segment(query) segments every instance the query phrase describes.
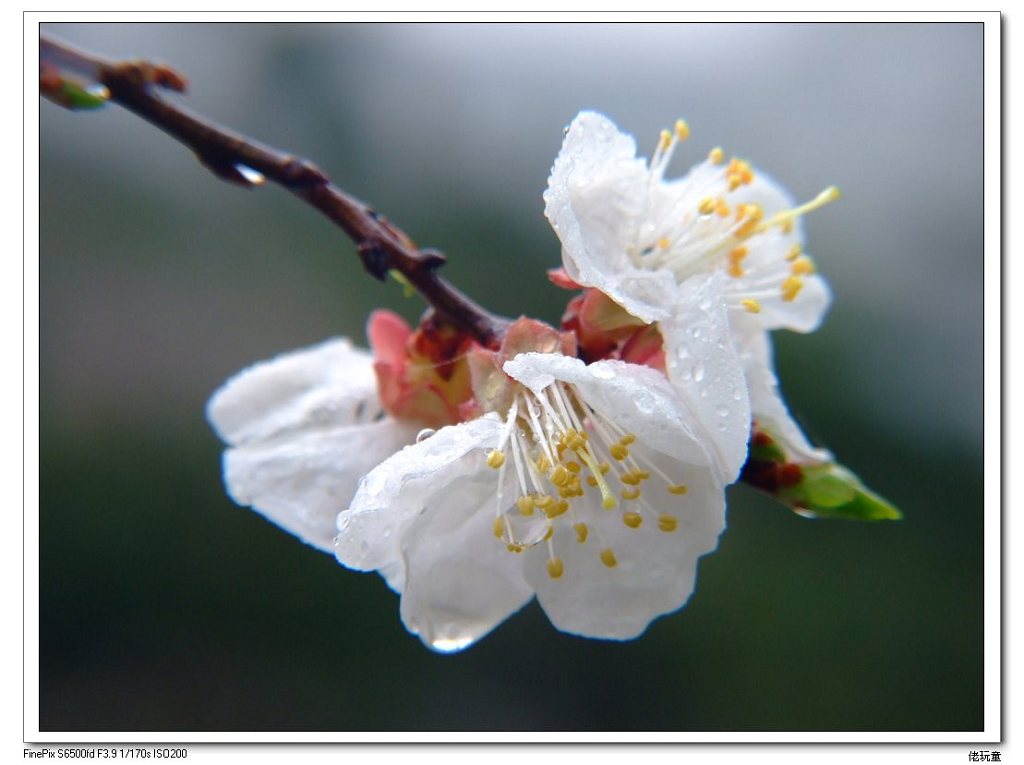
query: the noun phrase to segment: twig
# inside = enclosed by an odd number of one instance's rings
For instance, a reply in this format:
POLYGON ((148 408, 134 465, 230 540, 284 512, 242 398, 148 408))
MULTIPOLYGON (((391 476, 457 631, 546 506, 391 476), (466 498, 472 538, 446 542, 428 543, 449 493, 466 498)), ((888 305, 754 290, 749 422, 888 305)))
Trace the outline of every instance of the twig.
POLYGON ((40 36, 41 82, 53 89, 57 71, 70 71, 107 88, 110 100, 140 116, 192 149, 202 163, 220 178, 249 188, 260 184, 266 177, 310 204, 336 224, 354 241, 366 272, 383 281, 390 269, 402 274, 443 319, 466 332, 486 346, 495 346, 503 336, 510 321, 491 314, 440 277, 435 270, 446 261, 444 255, 434 250, 419 249, 406 234, 367 205, 333 185, 323 171, 310 162, 263 145, 228 130, 159 96, 158 87, 184 93, 187 81, 173 69, 145 61, 115 62, 74 48, 50 37, 40 36))

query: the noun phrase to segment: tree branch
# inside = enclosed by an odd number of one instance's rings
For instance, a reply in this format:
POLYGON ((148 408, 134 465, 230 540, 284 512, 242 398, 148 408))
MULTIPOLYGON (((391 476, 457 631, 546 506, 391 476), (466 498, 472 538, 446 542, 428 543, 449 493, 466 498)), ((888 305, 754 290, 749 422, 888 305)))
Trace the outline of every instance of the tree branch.
POLYGON ((333 185, 324 172, 310 162, 263 145, 228 130, 161 97, 158 87, 184 93, 187 81, 173 69, 145 61, 114 62, 74 48, 50 37, 40 36, 41 86, 45 92, 61 87, 61 71, 72 72, 108 89, 109 99, 140 116, 193 150, 201 162, 219 178, 247 187, 257 186, 268 178, 308 203, 337 225, 354 241, 366 272, 383 281, 390 269, 401 273, 445 321, 466 332, 486 346, 497 346, 510 322, 487 311, 439 276, 435 270, 446 261, 444 255, 434 250, 419 249, 407 235, 367 205, 333 185))

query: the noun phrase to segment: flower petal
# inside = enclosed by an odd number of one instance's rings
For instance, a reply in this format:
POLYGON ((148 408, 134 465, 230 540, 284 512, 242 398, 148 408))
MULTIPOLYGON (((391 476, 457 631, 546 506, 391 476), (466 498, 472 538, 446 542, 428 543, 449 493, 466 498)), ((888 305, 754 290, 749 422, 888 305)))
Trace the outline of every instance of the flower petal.
POLYGON ((749 397, 742 367, 734 346, 723 290, 725 277, 720 273, 691 277, 679 287, 674 311, 670 318, 659 325, 665 340, 665 353, 668 376, 694 422, 698 423, 713 455, 719 480, 726 484, 735 480, 746 458, 751 418, 749 397))
POLYGON ((831 460, 831 454, 826 450, 813 448, 789 412, 780 392, 777 378, 773 370, 773 355, 770 337, 767 332, 747 329, 736 334, 739 351, 749 386, 753 419, 782 442, 788 454, 803 462, 823 462, 831 460))
POLYGON ((484 466, 481 472, 462 476, 439 490, 402 534, 402 554, 405 565, 405 584, 401 600, 401 618, 407 629, 434 650, 447 653, 464 649, 491 630, 532 599, 533 591, 523 576, 523 556, 508 551, 494 535, 496 474, 484 466))
POLYGON ((376 399, 376 382, 372 367, 372 358, 367 352, 356 348, 346 339, 331 339, 315 346, 281 355, 271 360, 258 363, 233 376, 212 397, 207 406, 207 417, 223 440, 233 446, 291 433, 369 422, 382 413, 376 399))
POLYGON ((545 195, 545 213, 562 243, 564 267, 571 278, 580 285, 601 289, 633 315, 649 322, 662 318, 666 312, 664 306, 670 303, 675 282, 671 274, 637 269, 630 260, 627 249, 636 242, 638 228, 644 217, 647 204, 648 171, 645 162, 637 157, 634 139, 620 132, 605 116, 592 112, 581 112, 569 127, 560 152, 554 163, 545 195))
MULTIPOLYGON (((662 531, 652 512, 645 512, 643 525, 634 529, 624 525, 619 511, 596 508, 587 514, 593 526, 583 544, 571 533, 556 533, 552 539, 553 554, 563 563, 563 575, 553 580, 546 572, 547 551, 541 545, 527 551, 526 579, 535 589, 541 606, 557 629, 587 637, 626 640, 639 636, 654 618, 681 608, 694 590, 699 557, 714 550, 725 527, 725 502, 722 488, 705 467, 680 466, 672 460, 654 456, 646 458, 665 471, 680 474, 690 489, 684 497, 662 494, 675 502, 647 502, 654 512, 669 511, 679 524, 672 532, 662 531), (610 568, 602 559, 602 552, 608 548, 614 553, 615 566, 610 568)), ((656 493, 665 489, 655 478, 644 490, 656 493)))
POLYGON ((446 488, 459 478, 481 474, 491 470, 485 464, 483 450, 496 447, 503 425, 497 415, 489 414, 474 420, 442 428, 428 438, 404 448, 369 472, 361 481, 348 511, 339 515, 335 553, 341 563, 350 568, 366 571, 379 569, 393 563, 400 555, 401 538, 406 528, 433 503, 442 499, 446 488))
POLYGON ((360 478, 378 464, 416 438, 417 428, 390 418, 371 424, 335 427, 295 433, 286 438, 249 442, 226 451, 224 457, 224 480, 231 498, 240 505, 249 506, 301 540, 325 552, 333 553, 338 514, 349 506, 360 478))

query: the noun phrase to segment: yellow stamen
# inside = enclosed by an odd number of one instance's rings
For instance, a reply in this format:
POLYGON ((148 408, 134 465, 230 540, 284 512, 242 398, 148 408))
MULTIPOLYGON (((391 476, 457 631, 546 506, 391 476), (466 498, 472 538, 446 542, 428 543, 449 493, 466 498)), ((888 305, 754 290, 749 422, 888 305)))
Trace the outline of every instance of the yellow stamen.
POLYGON ((562 560, 558 558, 553 558, 548 560, 547 565, 547 569, 549 576, 553 579, 558 579, 564 574, 564 566, 562 560))
POLYGON ((545 514, 549 519, 553 519, 567 512, 569 506, 567 501, 563 499, 555 503, 551 506, 545 509, 545 514))
POLYGON ((809 275, 815 273, 816 267, 812 259, 806 256, 802 256, 794 260, 791 266, 791 270, 794 275, 809 275))
POLYGON ((633 434, 626 434, 618 441, 624 446, 628 446, 632 444, 636 441, 636 436, 633 434))
POLYGON ((633 512, 628 512, 624 514, 622 519, 624 524, 631 528, 636 529, 640 527, 643 520, 639 513, 633 512))
POLYGON ((586 542, 588 535, 588 526, 584 523, 581 522, 574 524, 573 528, 577 535, 577 541, 582 544, 586 542))
POLYGON ((662 130, 660 134, 658 150, 662 152, 666 151, 670 146, 672 142, 672 134, 667 130, 662 130))
POLYGON ((789 249, 785 257, 787 261, 794 261, 800 257, 802 251, 801 246, 799 243, 792 245, 789 249))
POLYGON ((690 131, 689 127, 685 120, 680 119, 676 121, 674 128, 678 140, 684 141, 689 137, 690 131))
POLYGON ((634 488, 628 488, 623 490, 621 495, 624 500, 633 500, 637 499, 640 495, 640 490, 638 486, 634 488))
POLYGON ((489 466, 494 469, 500 468, 505 462, 505 455, 499 449, 495 449, 489 452, 486 460, 488 465, 489 466))
POLYGON ((506 545, 506 549, 511 552, 516 553, 522 553, 525 549, 522 545, 515 543, 510 543, 506 545))
POLYGON ((677 519, 675 517, 668 515, 661 515, 658 520, 659 529, 664 532, 671 532, 677 529, 678 523, 677 519))
POLYGON ((561 487, 569 480, 570 473, 564 465, 558 464, 554 469, 548 479, 556 486, 561 487))
POLYGON ((628 448, 620 443, 612 444, 609 450, 611 455, 615 460, 620 461, 624 460, 629 456, 629 452, 628 448))
POLYGON ((500 538, 504 536, 505 530, 505 522, 503 516, 499 516, 494 519, 493 530, 494 536, 500 538))
POLYGON ((520 496, 516 503, 521 515, 526 516, 532 515, 534 511, 534 501, 532 497, 528 496, 520 496))
POLYGON ((670 239, 663 237, 658 240, 657 246, 658 244, 659 249, 664 250, 668 250, 671 245, 670 239))
POLYGON ((710 197, 706 197, 698 204, 698 212, 702 215, 710 215, 715 211, 716 205, 715 200, 710 197))
POLYGON ((731 211, 729 206, 723 198, 719 198, 716 203, 715 211, 720 217, 724 218, 729 216, 731 211))
POLYGON ((784 280, 782 284, 782 297, 785 302, 791 302, 797 297, 803 286, 803 282, 801 278, 797 276, 791 276, 784 280))
POLYGON ((548 527, 541 541, 546 541, 550 540, 553 536, 554 530, 554 525, 548 527))
POLYGON ((755 314, 759 313, 761 310, 761 306, 759 302, 755 299, 745 299, 741 301, 741 305, 749 312, 755 314))
POLYGON ((721 164, 724 160, 724 154, 723 150, 719 147, 714 147, 710 152, 708 158, 711 163, 717 165, 721 164))
POLYGON ((609 547, 601 551, 600 556, 602 563, 610 568, 614 568, 617 564, 617 559, 613 552, 609 547))
POLYGON ((688 487, 684 484, 673 485, 669 484, 667 489, 670 494, 681 496, 688 493, 688 487))
POLYGON ((570 462, 565 463, 565 467, 572 473, 577 474, 580 472, 581 468, 580 464, 571 460, 570 462))
POLYGON ((792 222, 796 218, 813 211, 840 198, 840 193, 837 187, 830 186, 819 194, 812 200, 800 206, 778 213, 765 223, 763 227, 766 228, 772 225, 783 225, 788 222, 792 222))

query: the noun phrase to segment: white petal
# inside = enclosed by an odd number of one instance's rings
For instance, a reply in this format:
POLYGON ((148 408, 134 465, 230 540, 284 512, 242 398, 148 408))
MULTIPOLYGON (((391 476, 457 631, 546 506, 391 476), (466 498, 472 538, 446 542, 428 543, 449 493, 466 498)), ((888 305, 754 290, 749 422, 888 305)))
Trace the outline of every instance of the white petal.
POLYGON ((723 291, 724 274, 696 275, 680 285, 674 311, 670 318, 659 325, 664 339, 668 377, 694 422, 698 423, 714 458, 719 480, 726 484, 735 480, 746 460, 751 418, 747 386, 739 358, 734 347, 723 291))
POLYGON ((224 457, 224 479, 230 496, 240 505, 249 506, 303 541, 328 553, 333 553, 338 514, 349 506, 360 478, 379 463, 415 439, 416 427, 387 418, 375 423, 304 431, 267 441, 250 441, 226 451, 224 457))
POLYGON ((249 367, 228 380, 213 396, 207 406, 207 416, 222 439, 231 446, 290 433, 368 422, 381 412, 376 395, 376 383, 370 353, 353 347, 347 339, 333 339, 312 347, 288 353, 249 367))
POLYGON ((644 523, 636 530, 623 525, 620 512, 596 507, 586 515, 592 527, 585 543, 580 544, 570 529, 561 529, 552 539, 554 555, 563 560, 563 575, 555 580, 546 575, 547 551, 541 545, 528 551, 526 575, 547 615, 558 629, 588 637, 624 640, 639 636, 654 618, 679 609, 693 592, 699 557, 716 549, 719 536, 725 527, 724 491, 705 468, 680 466, 668 460, 652 458, 663 469, 681 475, 690 490, 683 498, 664 493, 664 483, 655 479, 644 484, 644 495, 660 495, 662 499, 648 499, 648 504, 657 509, 643 513, 644 523), (668 511, 680 522, 675 531, 667 533, 658 529, 657 512, 668 511), (613 551, 618 564, 611 569, 602 562, 600 552, 607 546, 613 551))
POLYGON ((750 388, 751 404, 754 420, 768 429, 771 433, 782 441, 787 452, 796 456, 802 461, 816 462, 829 460, 831 456, 826 450, 814 448, 808 441, 799 426, 791 416, 779 390, 777 378, 773 370, 772 349, 769 335, 764 331, 738 331, 737 336, 741 357, 750 388))
POLYGON ((664 375, 648 367, 617 361, 602 361, 587 365, 579 359, 553 354, 528 353, 519 355, 504 364, 504 372, 536 392, 558 380, 572 385, 586 403, 652 448, 691 464, 709 465, 709 456, 695 432, 697 424, 686 418, 688 411, 682 404, 677 393, 664 375))
POLYGON ((817 329, 823 321, 832 300, 831 292, 826 281, 819 274, 804 277, 804 285, 798 295, 792 301, 783 301, 781 289, 777 295, 760 299, 760 312, 755 315, 762 330, 785 329, 803 333, 811 332, 817 329))
POLYGON ((629 259, 628 248, 636 243, 638 228, 644 219, 647 205, 648 170, 644 161, 636 157, 636 147, 632 138, 622 133, 604 116, 591 112, 583 112, 570 124, 561 151, 553 166, 545 198, 545 213, 561 242, 565 268, 571 277, 581 285, 601 289, 634 315, 646 321, 662 318, 674 288, 674 279, 671 274, 637 269, 629 259))
POLYGON ((523 556, 506 550, 504 544, 494 536, 496 473, 485 466, 480 473, 463 476, 447 485, 426 504, 402 535, 402 553, 405 566, 405 585, 401 601, 401 618, 407 629, 435 651, 450 652, 463 649, 487 633, 530 600, 534 595, 523 574, 523 556))
POLYGON ((489 414, 471 421, 442 428, 425 440, 406 447, 370 471, 361 481, 348 511, 339 516, 335 552, 339 561, 349 568, 366 571, 379 569, 393 563, 400 556, 400 543, 405 530, 428 506, 443 499, 446 488, 460 478, 489 473, 494 487, 496 483, 493 470, 485 465, 485 451, 497 446, 503 425, 497 415, 489 414))

